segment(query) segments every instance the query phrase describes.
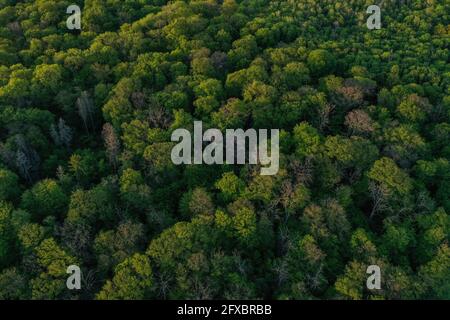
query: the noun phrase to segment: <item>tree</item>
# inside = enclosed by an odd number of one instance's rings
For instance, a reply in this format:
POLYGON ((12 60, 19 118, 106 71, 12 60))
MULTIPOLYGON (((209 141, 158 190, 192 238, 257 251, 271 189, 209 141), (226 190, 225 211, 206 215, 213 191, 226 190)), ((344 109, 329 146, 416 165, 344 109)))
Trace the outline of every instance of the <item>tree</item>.
POLYGON ((449 237, 448 229, 450 228, 450 219, 443 208, 438 208, 433 214, 421 216, 418 220, 419 230, 419 234, 417 238, 417 254, 420 264, 423 264, 431 260, 439 248, 448 241, 449 237))
POLYGON ((450 276, 448 271, 450 266, 450 250, 448 245, 444 244, 439 247, 438 251, 431 261, 420 268, 419 275, 420 283, 422 287, 418 290, 423 292, 422 293, 424 297, 434 297, 438 299, 448 299, 450 296, 449 284, 450 276))
POLYGON ((29 252, 39 245, 41 241, 45 238, 46 231, 43 226, 36 223, 27 223, 19 227, 18 234, 18 238, 22 248, 24 252, 29 252))
POLYGON ((324 145, 325 149, 325 154, 332 159, 336 159, 343 168, 355 168, 362 171, 370 167, 378 156, 378 149, 369 141, 363 138, 354 136, 349 139, 338 136, 330 136, 326 138, 324 145))
POLYGON ((6 266, 14 259, 13 252, 12 253, 14 236, 11 220, 12 220, 12 206, 9 204, 4 202, 0 202, 0 267, 4 268, 6 266))
POLYGON ((89 132, 89 127, 93 127, 94 126, 93 121, 93 103, 87 91, 83 91, 80 96, 77 100, 76 103, 78 111, 79 116, 82 118, 86 131, 89 132))
POLYGON ((13 200, 17 198, 20 193, 19 179, 17 175, 13 172, 9 170, 5 169, 0 169, 0 201, 5 200, 13 200))
POLYGON ((31 280, 32 299, 55 299, 64 294, 66 287, 66 270, 70 265, 77 264, 75 259, 66 253, 56 242, 54 238, 49 238, 42 241, 39 246, 34 250, 37 257, 37 262, 44 270, 38 277, 31 280))
POLYGON ((105 172, 107 165, 104 158, 103 154, 99 153, 95 153, 88 149, 81 150, 76 150, 70 157, 68 162, 69 170, 81 185, 86 185, 90 183, 90 182, 94 182, 96 177, 101 176, 103 172, 105 172))
POLYGON ((415 239, 414 232, 412 227, 409 223, 405 223, 398 225, 388 221, 386 221, 384 226, 385 232, 382 238, 381 243, 380 251, 384 253, 384 255, 390 257, 390 261, 394 262, 396 264, 400 264, 405 265, 410 264, 407 258, 407 253, 411 248, 415 247, 415 239))
POLYGON ((125 123, 122 125, 123 133, 122 138, 124 146, 127 149, 138 155, 142 155, 144 152, 147 145, 152 143, 168 141, 169 140, 165 138, 168 136, 166 132, 158 128, 151 128, 147 122, 138 120, 134 120, 129 123, 125 123))
POLYGON ((90 249, 92 242, 92 238, 93 228, 85 221, 80 220, 76 221, 66 219, 60 230, 61 241, 64 247, 68 249, 69 253, 83 260, 87 260, 91 258, 91 253, 90 249))
POLYGON ((331 103, 337 106, 341 110, 347 110, 356 108, 361 106, 364 102, 364 94, 362 89, 359 86, 345 85, 337 88, 331 91, 330 96, 331 103))
POLYGON ((40 164, 40 159, 39 155, 33 147, 25 140, 24 136, 20 135, 15 135, 15 142, 17 146, 15 153, 15 165, 18 169, 21 176, 29 182, 31 182, 38 177, 38 171, 40 164))
POLYGON ((196 188, 191 192, 189 192, 183 195, 180 205, 180 209, 184 215, 189 216, 193 216, 206 214, 212 215, 214 212, 214 205, 210 196, 207 191, 202 188, 196 188))
POLYGON ((397 193, 401 195, 405 195, 412 191, 412 182, 410 177, 398 167, 392 159, 384 157, 379 160, 375 161, 372 168, 368 173, 369 178, 380 183, 384 186, 389 190, 397 193))
POLYGON ((194 75, 201 75, 209 77, 211 77, 215 75, 214 65, 209 57, 210 52, 208 49, 204 48, 205 49, 201 49, 195 53, 192 59, 191 64, 192 71, 194 75))
POLYGON ((145 239, 144 226, 140 223, 136 223, 128 220, 120 223, 116 230, 100 231, 96 238, 95 238, 93 247, 96 257, 100 274, 105 275, 112 270, 116 266, 135 252, 141 250, 145 239))
POLYGON ((126 259, 115 268, 115 274, 111 281, 109 279, 97 296, 97 299, 102 300, 115 300, 119 299, 128 300, 144 299, 148 294, 148 292, 152 285, 152 271, 148 257, 142 254, 134 254, 134 255, 126 259))
POLYGON ((288 213, 299 213, 301 209, 303 209, 307 205, 311 198, 311 192, 304 184, 300 183, 296 185, 292 185, 289 181, 285 181, 282 185, 281 190, 281 201, 283 206, 288 213))
POLYGON ((72 139, 73 133, 72 135, 72 130, 66 125, 64 120, 61 117, 58 122, 58 126, 52 125, 50 129, 50 133, 56 145, 61 146, 59 145, 63 145, 68 148, 70 146, 72 139))
POLYGON ((45 179, 34 185, 32 189, 26 191, 22 196, 21 207, 33 214, 35 219, 39 220, 45 217, 54 215, 57 216, 61 216, 68 202, 68 198, 56 181, 49 179, 45 179))
POLYGON ((236 98, 231 98, 222 106, 217 111, 212 113, 211 118, 214 125, 223 130, 224 129, 240 128, 244 127, 246 120, 249 116, 249 112, 248 108, 244 102, 236 98))
POLYGON ((311 235, 306 235, 303 237, 297 237, 290 247, 286 255, 283 259, 277 269, 281 272, 280 267, 284 269, 285 275, 281 280, 282 289, 280 293, 282 298, 302 299, 313 299, 315 295, 319 295, 327 283, 324 272, 324 260, 326 255, 317 244, 317 243, 311 235))
POLYGON ((406 167, 410 166, 412 162, 416 161, 424 152, 426 147, 424 139, 420 135, 413 126, 407 125, 402 125, 392 128, 386 129, 384 135, 387 142, 386 153, 406 167))
POLYGON ((310 52, 308 56, 307 61, 308 67, 313 75, 317 77, 323 76, 332 73, 334 70, 336 62, 332 54, 326 50, 321 49, 317 49, 310 52))
POLYGON ((235 200, 241 194, 244 189, 245 185, 243 181, 232 172, 227 172, 222 175, 222 178, 215 183, 216 188, 220 190, 222 196, 225 201, 235 200))
POLYGON ((150 187, 146 184, 140 172, 130 168, 125 170, 124 170, 120 178, 120 191, 122 199, 126 202, 130 204, 134 207, 143 210, 149 206, 151 191, 150 187))
POLYGON ((303 122, 294 127, 293 133, 293 139, 296 146, 296 154, 302 158, 304 158, 308 156, 312 156, 318 152, 321 140, 320 136, 316 129, 307 123, 303 122))
POLYGON ((102 135, 104 140, 104 142, 110 164, 115 168, 117 167, 118 158, 120 151, 120 141, 117 136, 114 129, 111 124, 107 123, 105 123, 103 127, 102 135))
POLYGON ((230 65, 232 67, 236 69, 241 69, 246 67, 250 64, 251 60, 257 52, 258 48, 257 43, 254 37, 249 35, 237 40, 232 43, 232 49, 227 53, 230 65))
POLYGON ((118 195, 114 181, 104 179, 104 181, 93 188, 89 190, 78 189, 72 192, 70 196, 69 205, 66 221, 84 221, 89 224, 93 224, 98 221, 109 222, 114 221, 118 218, 114 209, 115 201, 118 195))
POLYGON ((407 121, 414 122, 423 122, 427 117, 431 110, 431 106, 427 99, 419 97, 417 94, 412 94, 403 101, 398 105, 397 110, 402 118, 407 121))
POLYGON ((365 111, 360 109, 356 109, 348 113, 345 118, 345 122, 346 126, 350 129, 351 133, 360 134, 370 134, 375 130, 373 121, 370 117, 365 111))
POLYGON ((61 66, 56 64, 42 64, 37 66, 33 73, 32 84, 32 91, 39 97, 44 99, 48 99, 50 95, 56 92, 59 88, 61 84, 63 77, 63 70, 61 66))
POLYGON ((28 297, 27 292, 27 283, 25 277, 21 274, 20 274, 16 268, 4 269, 0 274, 0 299, 5 300, 16 300, 25 299, 28 297))
POLYGON ((82 31, 64 32, 68 1, 43 0, 31 1, 0 0, 0 299, 447 299, 450 195, 450 106, 448 60, 448 7, 441 0, 410 1, 410 5, 383 5, 383 30, 362 33, 367 18, 362 1, 269 1, 261 0, 141 1, 84 0, 82 31), (280 129, 279 171, 274 176, 260 176, 261 165, 175 165, 171 158, 171 134, 177 129, 193 130, 194 119, 203 121, 203 128, 234 129, 280 129), (66 290, 68 264, 77 264, 83 272, 81 290, 66 290), (381 291, 366 288, 367 266, 374 264, 382 268, 381 291))
POLYGON ((277 87, 283 86, 289 90, 294 90, 305 84, 307 84, 310 80, 310 73, 308 69, 305 64, 297 62, 291 62, 284 66, 281 70, 281 68, 275 72, 272 77, 275 78, 274 81, 277 87))

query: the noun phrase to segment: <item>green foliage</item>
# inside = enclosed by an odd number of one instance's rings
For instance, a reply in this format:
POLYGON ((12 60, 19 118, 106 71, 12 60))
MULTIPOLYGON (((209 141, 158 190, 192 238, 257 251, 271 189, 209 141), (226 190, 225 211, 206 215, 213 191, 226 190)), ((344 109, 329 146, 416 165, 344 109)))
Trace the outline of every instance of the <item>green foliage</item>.
POLYGON ((239 196, 243 190, 245 186, 244 182, 232 172, 227 172, 222 175, 222 178, 215 183, 216 188, 221 191, 221 195, 225 201, 235 200, 239 196))
POLYGON ((303 122, 296 126, 293 131, 293 139, 296 146, 296 155, 303 158, 309 156, 313 156, 314 154, 318 153, 321 142, 321 138, 317 130, 313 127, 307 123, 303 122))
POLYGON ((0 169, 0 201, 5 200, 12 200, 17 198, 21 191, 19 185, 19 178, 15 173, 8 170, 2 169, 0 169))
POLYGON ((384 157, 379 160, 375 161, 374 165, 368 173, 368 177, 373 180, 378 182, 385 186, 389 190, 396 192, 400 194, 405 194, 409 193, 412 189, 412 182, 410 177, 403 171, 398 167, 392 159, 384 157))
POLYGON ((120 299, 124 300, 143 299, 152 285, 152 271, 149 259, 146 255, 136 254, 117 265, 114 275, 111 281, 108 280, 102 289, 97 295, 97 299, 104 300, 115 300, 120 299))
POLYGON ((39 266, 44 270, 38 277, 32 279, 31 281, 32 299, 56 299, 62 295, 66 289, 66 269, 71 265, 76 264, 76 260, 65 252, 55 241, 53 238, 49 238, 42 241, 38 247, 36 247, 35 252, 39 266))
POLYGON ((12 248, 13 235, 11 222, 12 216, 12 206, 9 204, 4 202, 0 202, 0 266, 2 267, 8 264, 13 257, 12 252, 13 246, 12 248))
POLYGON ((363 285, 366 278, 364 264, 356 261, 352 261, 346 268, 345 273, 336 280, 335 287, 336 290, 339 294, 348 299, 359 300, 363 298, 363 285))
POLYGON ((145 183, 139 171, 136 171, 132 169, 125 169, 120 178, 120 191, 124 201, 128 202, 134 206, 138 208, 142 208, 146 206, 149 202, 151 191, 149 187, 145 183))
POLYGON ((422 282, 425 296, 433 296, 438 299, 442 299, 447 300, 450 296, 450 286, 449 288, 450 275, 448 271, 450 266, 450 250, 447 244, 445 244, 439 247, 438 251, 431 261, 430 261, 419 269, 419 276, 422 282))
POLYGON ((101 184, 97 185, 93 189, 84 191, 80 189, 73 191, 70 197, 69 206, 67 217, 67 221, 85 221, 89 223, 92 223, 96 221, 101 221, 108 222, 114 220, 114 201, 116 194, 114 190, 115 186, 110 184, 107 180, 101 184))
POLYGON ((35 219, 41 219, 48 216, 60 216, 63 214, 68 202, 68 198, 56 181, 50 179, 46 179, 39 182, 30 189, 25 192, 22 196, 21 207, 33 214, 35 219))
POLYGON ((348 139, 338 136, 331 136, 326 139, 325 144, 325 152, 328 157, 337 161, 345 168, 352 167, 363 169, 367 169, 375 160, 378 156, 378 150, 369 140, 354 136, 348 139))
POLYGON ((24 276, 19 273, 14 267, 10 269, 5 269, 0 275, 0 299, 5 300, 15 300, 26 299, 27 282, 24 276))
POLYGON ((39 89, 49 90, 50 92, 54 92, 58 87, 62 78, 62 69, 59 65, 53 64, 49 65, 43 64, 38 66, 37 66, 33 74, 32 83, 33 86, 36 86, 36 90, 39 89))
POLYGON ((317 77, 318 77, 332 73, 334 70, 336 62, 332 54, 326 50, 321 49, 317 49, 310 52, 307 59, 308 66, 312 73, 317 77))
POLYGON ((116 230, 100 231, 94 240, 93 249, 98 259, 98 269, 102 274, 106 274, 114 269, 114 267, 135 252, 142 249, 144 234, 144 226, 140 223, 135 223, 130 220, 120 223, 116 230))
POLYGON ((450 183, 450 108, 448 60, 448 2, 412 0, 397 6, 391 1, 382 2, 382 30, 366 30, 366 1, 299 0, 295 1, 162 1, 84 1, 81 32, 69 32, 65 26, 67 1, 0 1, 0 299, 449 299, 450 183), (194 120, 202 120, 205 128, 280 129, 280 164, 277 176, 259 176, 260 165, 175 165, 171 159, 171 132, 182 127, 192 132, 194 120), (65 285, 67 265, 78 264, 83 270, 83 291, 68 291, 65 285), (382 290, 366 289, 366 268, 373 263, 381 266, 382 290))

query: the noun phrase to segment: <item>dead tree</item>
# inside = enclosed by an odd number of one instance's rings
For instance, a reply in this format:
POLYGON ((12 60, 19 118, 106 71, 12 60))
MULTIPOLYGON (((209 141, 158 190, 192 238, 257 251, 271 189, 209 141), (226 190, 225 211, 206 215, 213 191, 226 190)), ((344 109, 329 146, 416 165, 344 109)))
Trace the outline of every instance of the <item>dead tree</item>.
POLYGON ((385 210, 388 209, 387 200, 389 196, 389 192, 388 191, 384 186, 371 182, 369 185, 370 196, 371 196, 373 203, 373 205, 369 218, 371 221, 373 217, 380 212, 385 210))
POLYGON ((69 126, 66 125, 64 119, 60 118, 57 125, 52 124, 50 130, 50 134, 54 142, 57 146, 65 146, 69 148, 73 137, 72 130, 69 126))
POLYGON ((110 123, 105 123, 103 127, 102 134, 102 136, 104 140, 106 150, 110 164, 116 169, 117 168, 118 156, 120 153, 120 141, 117 136, 113 127, 110 123))
POLYGON ((31 183, 37 176, 40 164, 40 158, 37 152, 27 143, 22 135, 17 135, 15 140, 17 146, 15 164, 21 176, 29 182, 31 183))
POLYGON ((94 123, 92 113, 93 115, 93 103, 87 91, 83 91, 78 99, 77 98, 76 104, 78 111, 78 113, 82 119, 87 132, 89 133, 89 127, 90 125, 93 129, 94 127, 94 123))

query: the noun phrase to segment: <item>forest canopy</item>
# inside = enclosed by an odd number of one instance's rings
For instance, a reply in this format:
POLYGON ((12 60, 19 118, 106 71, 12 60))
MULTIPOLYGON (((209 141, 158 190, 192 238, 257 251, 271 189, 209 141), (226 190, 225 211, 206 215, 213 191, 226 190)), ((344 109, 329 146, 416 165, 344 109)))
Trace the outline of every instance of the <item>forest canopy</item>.
POLYGON ((374 3, 367 0, 191 0, 181 1, 147 0, 128 1, 112 0, 0 0, 0 299, 450 299, 450 70, 449 66, 450 4, 444 0, 382 1, 381 29, 368 30, 366 8, 374 3), (202 121, 205 128, 280 128, 280 168, 277 175, 261 176, 256 165, 176 165, 170 160, 171 133, 178 128, 193 130, 193 121, 202 121), (74 2, 81 7, 81 31, 66 29, 66 8, 74 2), (67 290, 67 266, 78 265, 83 273, 82 290, 67 290), (367 266, 378 265, 382 273, 380 291, 366 288, 367 266))

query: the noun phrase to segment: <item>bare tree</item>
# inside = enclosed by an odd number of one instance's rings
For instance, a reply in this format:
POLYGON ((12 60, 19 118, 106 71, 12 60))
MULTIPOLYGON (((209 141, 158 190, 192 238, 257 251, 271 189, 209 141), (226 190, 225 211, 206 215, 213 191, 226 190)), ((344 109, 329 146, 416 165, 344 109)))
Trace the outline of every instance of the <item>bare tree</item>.
POLYGON ((213 294, 212 290, 207 282, 208 281, 204 279, 200 279, 199 275, 195 275, 192 283, 193 287, 193 292, 194 300, 209 300, 213 298, 213 294))
POLYGON ((284 260, 282 260, 275 265, 273 269, 277 277, 277 283, 278 287, 281 287, 285 281, 289 279, 289 275, 288 266, 287 262, 284 260))
POLYGON ((31 171, 32 167, 30 162, 26 155, 23 151, 17 149, 16 154, 16 164, 21 175, 21 176, 30 182, 32 181, 31 175, 31 171))
POLYGON ((370 133, 374 131, 373 121, 372 120, 368 114, 364 111, 360 109, 356 109, 348 113, 345 118, 345 125, 350 129, 351 133, 370 133))
POLYGON ((137 109, 142 109, 145 107, 146 103, 146 97, 144 93, 140 92, 133 92, 131 95, 131 101, 134 107, 139 108, 137 109))
POLYGON ((308 157, 303 161, 294 158, 289 162, 288 169, 294 179, 294 182, 299 183, 301 183, 307 185, 312 182, 313 178, 313 168, 312 159, 308 157))
POLYGON ((37 152, 30 146, 26 142, 22 135, 18 135, 15 137, 17 147, 16 154, 16 160, 15 164, 18 169, 21 176, 30 182, 35 178, 38 172, 40 163, 40 158, 37 152))
POLYGON ((166 299, 168 293, 170 289, 172 278, 171 276, 165 273, 158 273, 158 275, 156 277, 157 289, 158 287, 159 291, 158 296, 162 298, 162 299, 166 299))
POLYGON ((94 270, 87 270, 86 272, 82 272, 82 277, 81 279, 82 283, 82 287, 85 292, 89 294, 91 294, 92 290, 94 289, 97 282, 98 282, 96 278, 96 271, 94 270))
POLYGON ((104 140, 105 146, 109 161, 114 168, 115 169, 117 168, 118 156, 120 152, 120 141, 117 136, 113 127, 110 123, 105 123, 103 127, 102 134, 102 136, 104 140))
POLYGON ((292 245, 292 243, 288 227, 287 228, 287 223, 281 223, 278 229, 278 241, 277 250, 279 255, 284 255, 289 249, 292 245))
POLYGON ((247 266, 245 261, 243 260, 238 251, 233 251, 233 257, 235 260, 235 262, 237 269, 241 275, 246 275, 247 271, 247 266))
POLYGON ((57 125, 52 124, 50 130, 50 134, 56 145, 60 146, 63 145, 69 148, 73 137, 72 130, 69 126, 66 125, 64 119, 60 118, 57 125))
POLYGON ((18 20, 7 24, 7 28, 13 33, 19 36, 22 36, 23 34, 23 30, 18 20))
POLYGON ((434 200, 424 191, 421 192, 420 191, 416 199, 416 206, 419 212, 419 214, 424 213, 430 213, 434 210, 435 206, 434 200))
POLYGON ((294 187, 291 181, 287 180, 286 180, 282 182, 280 196, 280 201, 282 205, 285 209, 288 208, 289 205, 291 201, 291 198, 294 192, 294 187))
POLYGON ((323 263, 321 263, 314 274, 307 274, 306 277, 307 282, 310 289, 311 288, 313 290, 318 290, 326 281, 323 275, 323 263))
POLYGON ((389 196, 389 192, 384 186, 377 184, 373 182, 370 182, 369 187, 370 195, 372 199, 373 203, 373 206, 370 214, 369 217, 370 220, 378 213, 387 209, 388 209, 387 202, 387 200, 389 196))
POLYGON ((318 108, 318 110, 317 125, 319 130, 322 131, 328 126, 331 113, 335 110, 335 105, 327 103, 325 106, 318 108))
POLYGON ((93 103, 87 91, 83 91, 80 96, 76 101, 76 105, 78 109, 78 113, 82 119, 87 132, 89 133, 89 125, 94 126, 92 115, 93 113, 93 103))
POLYGON ((151 108, 148 112, 148 118, 149 122, 152 127, 167 129, 170 125, 171 121, 171 118, 169 114, 164 107, 158 105, 156 106, 151 108))
POLYGON ((70 249, 73 253, 78 255, 85 260, 89 258, 89 247, 92 242, 92 232, 91 228, 87 223, 81 222, 74 222, 66 220, 63 225, 58 231, 65 246, 70 249))
POLYGON ((351 109, 360 106, 364 101, 364 95, 363 91, 360 87, 356 86, 343 86, 338 88, 331 92, 330 98, 332 103, 340 108, 351 109))

